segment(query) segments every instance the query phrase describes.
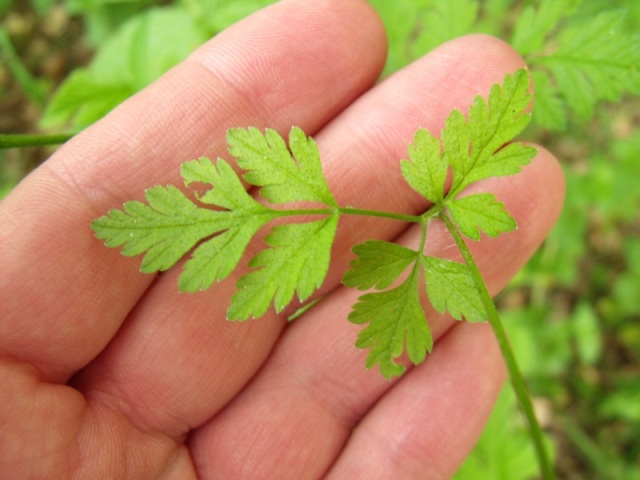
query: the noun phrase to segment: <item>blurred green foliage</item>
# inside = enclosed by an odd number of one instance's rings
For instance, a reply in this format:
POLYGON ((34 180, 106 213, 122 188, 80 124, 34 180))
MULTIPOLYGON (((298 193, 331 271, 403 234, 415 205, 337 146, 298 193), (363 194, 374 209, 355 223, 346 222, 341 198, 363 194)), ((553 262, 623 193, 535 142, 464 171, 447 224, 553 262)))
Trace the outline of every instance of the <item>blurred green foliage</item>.
MULTIPOLYGON (((447 40, 472 32, 493 34, 514 44, 532 65, 537 90, 536 123, 526 136, 547 146, 561 159, 567 180, 566 204, 562 218, 544 244, 499 299, 504 321, 539 408, 561 479, 640 479, 640 201, 638 179, 640 156, 640 100, 625 93, 640 93, 638 66, 640 62, 640 2, 633 0, 393 0, 369 0, 382 16, 391 46, 384 75, 388 75, 447 40), (553 63, 559 54, 578 58, 577 68, 568 72, 553 63), (590 70, 579 58, 598 63, 613 58, 609 69, 590 70), (577 85, 593 99, 587 105, 576 101, 577 85), (592 32, 611 35, 601 46, 592 32)), ((241 18, 276 0, 32 0, 28 2, 0 0, 0 57, 0 99, 12 106, 7 97, 21 90, 25 99, 21 106, 35 109, 40 127, 82 129, 185 57, 199 44, 241 18), (35 15, 44 24, 61 12, 82 24, 84 44, 95 53, 90 64, 68 69, 59 88, 52 89, 60 80, 33 70, 24 39, 14 20, 35 15), (39 96, 47 100, 45 108, 40 107, 39 96)), ((537 466, 511 391, 507 388, 502 394, 480 442, 456 478, 465 479, 483 478, 513 480, 534 478, 537 466)), ((15 153, 0 152, 0 199, 27 170, 15 153)))
POLYGON ((165 6, 152 6, 150 0, 132 0, 116 2, 105 0, 68 0, 70 12, 82 12, 87 20, 89 40, 99 47, 89 67, 76 69, 61 85, 44 111, 40 124, 43 128, 52 128, 71 123, 73 130, 79 130, 98 120, 116 105, 143 88, 186 57, 191 51, 224 28, 273 0, 255 0, 243 2, 235 2, 215 0, 181 0, 165 6))
POLYGON ((74 70, 64 82, 45 110, 41 122, 42 127, 59 126, 71 121, 76 128, 82 128, 98 120, 116 105, 146 86, 163 73, 184 58, 195 48, 209 38, 205 31, 194 28, 194 17, 182 6, 150 9, 145 12, 130 19, 105 40, 89 67, 74 70))

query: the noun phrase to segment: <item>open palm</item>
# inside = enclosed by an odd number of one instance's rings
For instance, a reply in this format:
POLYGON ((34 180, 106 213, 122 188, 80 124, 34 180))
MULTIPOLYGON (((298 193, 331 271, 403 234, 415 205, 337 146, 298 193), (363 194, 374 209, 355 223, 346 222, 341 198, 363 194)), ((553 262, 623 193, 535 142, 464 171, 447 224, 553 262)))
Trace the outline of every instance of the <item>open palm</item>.
MULTIPOLYGON (((353 347, 359 329, 345 320, 358 292, 339 287, 354 244, 372 238, 414 243, 419 232, 391 221, 350 217, 341 227, 334 247, 333 262, 322 292, 327 299, 290 326, 284 313, 242 323, 225 321, 225 313, 238 275, 200 294, 179 294, 175 270, 153 277, 138 272, 139 259, 124 258, 94 238, 89 227, 91 220, 131 198, 141 199, 147 185, 178 183, 179 163, 201 156, 224 157, 227 128, 253 126, 287 132, 295 124, 317 139, 329 184, 342 204, 419 214, 427 205, 406 187, 398 166, 417 127, 438 132, 451 108, 466 109, 476 95, 524 64, 517 54, 501 41, 485 36, 469 36, 450 42, 376 86, 385 56, 385 39, 379 20, 364 0, 285 0, 252 16, 217 36, 169 73, 68 143, 17 187, 0 206, 0 478, 155 479, 330 479, 449 478, 477 440, 505 375, 500 356, 489 326, 454 323, 449 317, 429 314, 437 346, 424 363, 393 382, 363 368, 366 353, 353 347)), ((563 193, 562 173, 551 155, 541 149, 534 162, 516 177, 483 181, 483 189, 494 191, 520 223, 520 230, 472 245, 489 289, 497 293, 536 249, 558 215, 563 193)), ((430 233, 432 254, 445 254, 455 246, 445 231, 430 233)))

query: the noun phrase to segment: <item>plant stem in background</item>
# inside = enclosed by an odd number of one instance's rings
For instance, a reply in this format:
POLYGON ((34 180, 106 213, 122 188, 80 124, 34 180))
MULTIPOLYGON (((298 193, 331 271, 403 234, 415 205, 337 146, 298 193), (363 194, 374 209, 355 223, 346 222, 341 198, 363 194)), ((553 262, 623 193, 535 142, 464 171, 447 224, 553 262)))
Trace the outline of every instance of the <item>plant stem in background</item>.
POLYGON ((0 58, 6 63, 14 77, 31 100, 41 107, 44 107, 46 100, 46 88, 44 83, 34 78, 21 61, 14 48, 4 28, 0 27, 0 58))
POLYGON ((49 135, 27 134, 0 134, 0 149, 18 148, 43 146, 63 144, 71 138, 73 137, 73 134, 55 134, 49 135))
POLYGON ((489 322, 491 325, 505 361, 513 388, 519 403, 529 425, 529 430, 538 460, 543 480, 555 480, 555 475, 545 448, 542 430, 535 414, 530 395, 523 376, 519 368, 514 354, 492 298, 487 289, 478 267, 460 232, 449 216, 443 213, 440 217, 443 221, 459 249, 473 277, 487 312, 489 322))

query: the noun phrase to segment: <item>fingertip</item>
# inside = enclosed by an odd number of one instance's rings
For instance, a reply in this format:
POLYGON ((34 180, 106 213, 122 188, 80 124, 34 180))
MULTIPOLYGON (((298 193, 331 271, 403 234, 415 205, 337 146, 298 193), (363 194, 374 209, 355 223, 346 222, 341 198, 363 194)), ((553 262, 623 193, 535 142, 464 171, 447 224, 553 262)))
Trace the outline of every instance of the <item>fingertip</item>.
MULTIPOLYGON (((386 58, 386 36, 382 22, 374 9, 365 0, 324 0, 320 1, 286 0, 274 4, 225 30, 192 54, 191 58, 204 66, 233 87, 239 87, 242 92, 268 100, 271 92, 276 91, 284 83, 289 83, 288 93, 292 103, 306 103, 308 111, 318 110, 334 102, 336 98, 344 97, 343 108, 357 95, 371 86, 382 72, 386 58), (318 84, 325 88, 324 96, 318 96, 318 84), (346 95, 342 92, 348 84, 350 91, 346 95), (317 101, 318 107, 311 108, 317 101), (297 78, 298 82, 290 81, 297 78)), ((276 116, 283 107, 269 108, 268 102, 260 110, 276 116)), ((305 132, 318 127, 305 126, 305 132)), ((279 96, 273 96, 273 100, 279 101, 279 96)))
POLYGON ((562 167, 557 158, 549 150, 537 144, 538 153, 531 165, 527 167, 530 171, 527 176, 527 189, 519 207, 515 208, 519 224, 530 239, 533 251, 537 250, 552 230, 559 218, 563 209, 566 190, 565 177, 562 167))
POLYGON ((472 94, 486 94, 494 84, 501 81, 504 75, 526 67, 526 63, 517 51, 508 43, 496 37, 485 34, 469 34, 446 42, 427 54, 435 60, 439 71, 447 72, 449 83, 452 89, 459 85, 470 89, 472 94))

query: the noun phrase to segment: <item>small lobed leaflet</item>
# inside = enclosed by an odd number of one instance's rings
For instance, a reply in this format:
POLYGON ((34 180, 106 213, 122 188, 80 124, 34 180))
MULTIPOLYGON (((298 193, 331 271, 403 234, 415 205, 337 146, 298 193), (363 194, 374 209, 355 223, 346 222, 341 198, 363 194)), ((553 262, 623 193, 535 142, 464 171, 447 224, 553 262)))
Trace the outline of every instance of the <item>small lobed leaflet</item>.
POLYGON ((486 313, 473 278, 466 265, 453 261, 425 255, 422 260, 429 299, 434 309, 440 313, 448 312, 454 319, 459 320, 465 319, 471 322, 478 322, 486 320, 486 313))
POLYGON ((480 231, 482 231, 490 237, 496 237, 503 233, 514 230, 517 226, 515 221, 506 210, 503 204, 497 200, 493 194, 485 193, 471 195, 456 199, 451 200, 446 204, 449 212, 455 221, 459 229, 469 238, 476 240, 480 239, 480 231))
MULTIPOLYGON (((242 261, 246 248, 260 229, 269 228, 270 221, 281 220, 265 236, 266 247, 248 262, 250 271, 238 279, 227 317, 239 321, 262 316, 272 306, 279 313, 297 297, 300 302, 310 301, 323 282, 329 268, 332 248, 341 215, 370 215, 376 212, 338 205, 323 174, 318 148, 298 127, 292 127, 287 141, 273 130, 231 129, 227 136, 229 151, 242 173, 242 179, 229 161, 202 158, 184 163, 180 171, 186 187, 204 184, 211 188, 191 199, 175 186, 157 186, 146 191, 146 203, 131 201, 92 222, 92 230, 109 247, 121 247, 124 256, 144 255, 141 270, 148 273, 169 269, 192 250, 179 279, 179 290, 189 292, 201 291, 228 277, 242 261), (257 197, 246 191, 243 181, 259 188, 257 197)), ((516 222, 492 193, 464 194, 466 187, 487 178, 517 174, 535 156, 535 148, 512 141, 526 127, 531 115, 526 111, 531 102, 529 73, 522 69, 504 77, 502 83, 493 86, 487 98, 476 96, 466 116, 456 109, 449 115, 439 138, 419 128, 408 150, 408 159, 400 162, 401 171, 408 184, 432 205, 418 217, 379 211, 392 220, 417 222, 421 230, 421 242, 415 249, 380 240, 369 240, 352 248, 355 256, 343 277, 343 285, 364 291, 353 308, 348 320, 363 326, 355 345, 369 350, 366 367, 378 366, 387 379, 401 374, 406 368, 398 359, 405 353, 413 364, 421 363, 434 344, 422 300, 426 297, 436 311, 473 322, 487 320, 477 279, 467 263, 460 263, 423 254, 433 220, 441 219, 448 226, 472 240, 479 240, 483 234, 493 237, 516 229, 516 222)))
POLYGON ((185 264, 179 280, 180 291, 192 292, 209 288, 214 282, 224 279, 234 270, 240 261, 247 245, 260 228, 273 218, 272 212, 249 195, 244 186, 229 164, 220 158, 214 165, 207 157, 182 164, 181 173, 187 187, 196 182, 215 187, 198 196, 198 200, 204 204, 228 209, 221 214, 229 217, 230 221, 225 230, 197 247, 189 260, 185 264))
POLYGON ((321 286, 329 268, 331 248, 338 225, 338 215, 331 215, 321 220, 297 224, 275 226, 264 241, 271 247, 260 252, 248 263, 254 270, 240 278, 237 284, 237 290, 228 312, 228 318, 232 320, 241 320, 260 317, 267 311, 269 304, 273 302, 276 312, 279 312, 291 302, 296 291, 300 301, 305 301, 321 286))
POLYGON ((392 289, 365 294, 359 298, 348 318, 355 324, 369 324, 360 333, 355 345, 360 348, 371 348, 366 363, 367 369, 378 364, 383 375, 388 378, 401 375, 406 368, 394 361, 406 350, 411 361, 415 364, 421 363, 433 345, 432 337, 420 299, 419 290, 419 263, 415 262, 409 277, 398 286, 392 289))
POLYGON ((298 128, 294 128, 290 131, 288 148, 283 138, 273 130, 267 129, 264 134, 254 127, 246 129, 230 129, 227 135, 230 154, 236 158, 238 166, 246 171, 243 178, 250 184, 261 187, 260 194, 264 199, 274 204, 301 201, 319 202, 329 206, 338 206, 323 175, 318 149, 313 139, 307 136, 298 128))
POLYGON ((393 243, 376 240, 372 240, 355 246, 352 252, 358 257, 350 264, 350 268, 342 278, 342 283, 346 286, 366 290, 374 287, 379 290, 386 288, 393 284, 404 271, 416 260, 417 252, 411 249, 393 243))

